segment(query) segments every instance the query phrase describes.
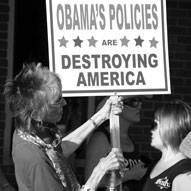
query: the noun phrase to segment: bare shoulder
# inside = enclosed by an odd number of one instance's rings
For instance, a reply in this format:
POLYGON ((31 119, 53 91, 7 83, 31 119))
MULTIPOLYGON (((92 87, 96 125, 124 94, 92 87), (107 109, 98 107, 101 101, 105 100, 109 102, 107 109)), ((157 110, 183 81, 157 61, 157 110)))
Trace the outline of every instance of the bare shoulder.
POLYGON ((187 173, 181 174, 176 177, 173 182, 172 189, 172 191, 190 191, 191 187, 191 172, 189 172, 187 173))

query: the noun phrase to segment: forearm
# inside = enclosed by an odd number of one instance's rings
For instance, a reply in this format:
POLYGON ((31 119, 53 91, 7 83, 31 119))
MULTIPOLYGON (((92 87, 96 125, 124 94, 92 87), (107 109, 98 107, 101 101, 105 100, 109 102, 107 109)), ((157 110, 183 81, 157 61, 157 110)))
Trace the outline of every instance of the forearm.
POLYGON ((100 169, 100 167, 98 166, 96 167, 95 167, 91 175, 87 181, 85 185, 85 187, 90 188, 91 188, 91 191, 95 191, 99 185, 101 180, 105 174, 105 170, 104 169, 100 169))
POLYGON ((68 156, 76 150, 85 139, 94 129, 105 121, 105 115, 99 112, 98 112, 91 117, 92 121, 90 120, 87 121, 74 131, 62 139, 62 144, 63 154, 66 156, 68 156))

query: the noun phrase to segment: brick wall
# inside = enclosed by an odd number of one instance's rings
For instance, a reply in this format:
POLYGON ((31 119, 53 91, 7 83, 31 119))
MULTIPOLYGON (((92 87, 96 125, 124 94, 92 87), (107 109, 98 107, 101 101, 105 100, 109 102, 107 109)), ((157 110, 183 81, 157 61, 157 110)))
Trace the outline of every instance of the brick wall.
MULTIPOLYGON (((143 108, 142 119, 141 123, 130 129, 130 132, 134 139, 137 144, 138 142, 138 148, 141 154, 147 156, 151 158, 156 158, 161 154, 156 150, 150 146, 150 130, 153 119, 154 110, 157 106, 159 104, 172 99, 180 99, 185 101, 191 104, 191 13, 190 9, 191 5, 191 1, 183 0, 167 0, 167 17, 168 31, 169 53, 170 74, 171 78, 171 95, 156 95, 150 100, 146 100, 143 104, 143 108)), ((84 155, 83 151, 76 156, 79 158, 76 164, 78 165, 77 171, 80 179, 83 183, 83 173, 84 159, 83 161, 84 155)))
MULTIPOLYGON (((172 95, 155 95, 151 101, 146 101, 143 106, 144 108, 143 115, 143 119, 141 123, 131 129, 131 132, 136 141, 139 145, 139 149, 142 154, 145 154, 151 157, 154 157, 160 153, 150 147, 150 125, 152 122, 153 112, 156 107, 159 103, 164 102, 170 99, 181 99, 191 104, 191 13, 190 9, 191 5, 191 1, 187 0, 167 0, 167 14, 169 50, 170 69, 171 81, 172 95)), ((4 165, 3 160, 6 146, 5 143, 5 139, 10 139, 10 137, 7 137, 5 133, 5 122, 6 118, 5 111, 5 102, 2 94, 3 90, 3 85, 7 77, 10 73, 12 68, 11 66, 13 62, 11 56, 13 53, 13 47, 12 40, 10 35, 13 25, 9 23, 13 20, 10 19, 14 17, 13 4, 14 0, 0 0, 0 166, 12 184, 16 185, 14 175, 14 169, 12 165, 4 165)), ((81 181, 83 181, 83 164, 84 152, 82 149, 77 155, 78 160, 77 161, 78 166, 77 170, 77 174, 81 181)))
POLYGON ((152 123, 152 119, 154 108, 156 108, 159 103, 164 102, 168 100, 175 99, 180 99, 185 101, 191 104, 191 13, 190 9, 191 3, 190 1, 176 1, 170 0, 172 1, 167 1, 167 16, 168 32, 169 54, 170 73, 171 81, 171 95, 155 95, 152 99, 152 101, 148 101, 143 104, 144 109, 142 122, 132 130, 132 134, 134 135, 135 139, 139 144, 139 148, 142 153, 147 155, 151 157, 155 157, 159 154, 157 151, 150 147, 150 124, 152 123))
POLYGON ((0 167, 3 172, 11 184, 16 187, 16 183, 14 173, 14 168, 10 160, 5 161, 5 153, 10 152, 6 149, 7 147, 7 140, 11 139, 9 135, 10 135, 9 131, 6 132, 8 132, 8 136, 6 136, 5 128, 7 119, 5 105, 5 100, 3 94, 2 96, 3 91, 3 87, 6 80, 6 78, 10 76, 12 72, 13 58, 13 39, 14 29, 13 31, 14 25, 14 0, 0 0, 0 167))

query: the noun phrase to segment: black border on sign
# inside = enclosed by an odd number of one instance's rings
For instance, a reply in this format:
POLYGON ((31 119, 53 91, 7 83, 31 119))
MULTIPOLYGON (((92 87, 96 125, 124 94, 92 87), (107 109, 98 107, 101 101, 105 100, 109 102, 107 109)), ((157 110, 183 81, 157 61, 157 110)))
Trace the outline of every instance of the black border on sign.
MULTIPOLYGON (((109 90, 111 89, 97 90, 69 90, 71 91, 65 90, 67 91, 62 90, 62 94, 66 94, 64 95, 71 94, 80 93, 81 95, 86 94, 91 94, 89 95, 96 93, 110 93, 117 92, 121 93, 130 92, 151 92, 155 92, 153 91, 159 92, 168 91, 167 73, 166 59, 166 55, 165 42, 166 42, 165 35, 164 16, 164 9, 163 0, 161 0, 161 13, 162 19, 161 17, 162 24, 163 48, 164 68, 165 84, 165 88, 155 89, 156 88, 148 89, 129 89, 131 90, 125 89, 117 89, 109 90)), ((49 0, 49 5, 50 11, 49 9, 50 15, 50 20, 51 36, 52 56, 52 60, 53 72, 57 72, 55 70, 55 53, 54 42, 53 21, 52 4, 52 0, 49 0)))

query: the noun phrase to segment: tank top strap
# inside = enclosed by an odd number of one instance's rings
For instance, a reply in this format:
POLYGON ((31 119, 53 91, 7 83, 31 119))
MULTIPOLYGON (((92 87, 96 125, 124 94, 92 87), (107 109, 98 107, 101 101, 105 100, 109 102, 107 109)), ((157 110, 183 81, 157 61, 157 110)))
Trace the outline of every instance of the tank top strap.
POLYGON ((170 169, 172 172, 171 176, 172 180, 178 175, 181 174, 186 173, 190 171, 191 171, 191 159, 184 159, 180 161, 174 165, 172 169, 170 169))

